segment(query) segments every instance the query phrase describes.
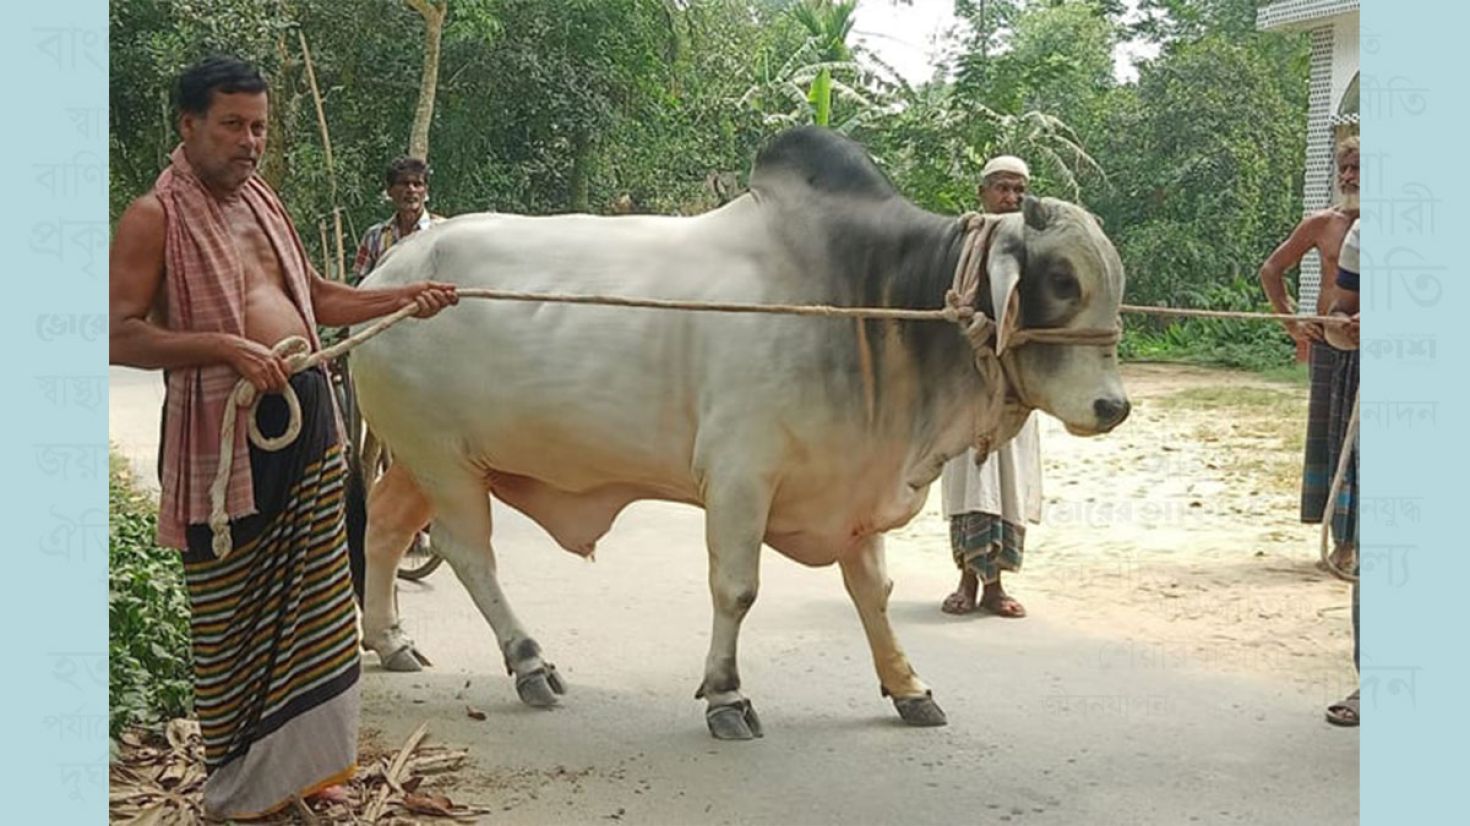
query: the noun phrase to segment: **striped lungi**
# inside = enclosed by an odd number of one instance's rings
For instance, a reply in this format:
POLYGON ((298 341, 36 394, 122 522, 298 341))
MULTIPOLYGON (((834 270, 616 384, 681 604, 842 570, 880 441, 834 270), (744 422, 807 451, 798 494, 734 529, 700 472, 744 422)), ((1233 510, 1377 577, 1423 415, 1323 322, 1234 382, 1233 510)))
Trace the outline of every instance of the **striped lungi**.
MULTIPOLYGON (((233 550, 224 560, 213 557, 207 526, 189 525, 185 569, 190 599, 195 679, 195 705, 204 741, 207 776, 204 793, 205 812, 220 819, 261 816, 328 786, 345 781, 355 769, 359 707, 359 644, 344 525, 345 462, 336 428, 328 381, 319 369, 293 375, 291 383, 302 405, 302 432, 293 444, 273 453, 250 447, 257 513, 231 523, 233 550)), ((285 429, 286 407, 281 396, 268 395, 256 411, 263 434, 272 435, 285 429)))
POLYGON ((1025 527, 1002 519, 999 515, 980 512, 966 512, 950 518, 952 554, 958 568, 972 570, 982 583, 989 584, 997 581, 1002 571, 1020 571, 1024 553, 1025 527))

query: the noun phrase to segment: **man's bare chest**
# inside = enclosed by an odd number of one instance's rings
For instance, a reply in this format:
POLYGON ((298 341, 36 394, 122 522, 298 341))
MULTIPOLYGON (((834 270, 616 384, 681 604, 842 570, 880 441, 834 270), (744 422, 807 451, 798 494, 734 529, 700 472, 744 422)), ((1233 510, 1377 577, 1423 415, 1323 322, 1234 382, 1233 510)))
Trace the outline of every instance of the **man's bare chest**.
POLYGON ((225 210, 226 223, 231 241, 243 268, 247 290, 254 290, 263 287, 274 287, 282 292, 286 291, 284 271, 276 250, 249 207, 242 203, 236 203, 225 210))

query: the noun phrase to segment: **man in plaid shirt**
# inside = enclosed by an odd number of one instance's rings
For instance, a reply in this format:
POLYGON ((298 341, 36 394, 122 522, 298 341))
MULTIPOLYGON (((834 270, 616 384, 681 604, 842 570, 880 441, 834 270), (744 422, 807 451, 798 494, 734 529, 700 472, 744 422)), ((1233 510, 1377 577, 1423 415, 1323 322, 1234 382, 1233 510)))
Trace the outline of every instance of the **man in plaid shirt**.
POLYGON ((385 176, 387 197, 394 203, 395 214, 387 220, 372 226, 365 233, 357 250, 350 282, 354 286, 373 269, 391 247, 405 237, 444 219, 426 210, 428 167, 422 159, 401 156, 388 165, 385 176))

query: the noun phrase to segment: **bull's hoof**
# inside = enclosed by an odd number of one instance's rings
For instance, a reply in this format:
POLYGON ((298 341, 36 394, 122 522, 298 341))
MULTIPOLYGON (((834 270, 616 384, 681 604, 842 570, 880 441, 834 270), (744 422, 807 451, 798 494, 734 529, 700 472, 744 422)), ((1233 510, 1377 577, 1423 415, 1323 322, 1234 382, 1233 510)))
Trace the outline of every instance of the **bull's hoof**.
POLYGON ((709 707, 706 714, 707 725, 711 733, 717 740, 748 740, 763 737, 763 730, 758 716, 749 700, 741 700, 733 704, 709 707))
POLYGON ((383 670, 393 672, 418 672, 433 664, 416 647, 413 641, 406 633, 397 621, 379 633, 364 633, 363 647, 376 652, 383 670))
POLYGON ((904 698, 893 697, 893 702, 902 720, 910 726, 925 727, 943 726, 947 724, 947 718, 942 710, 932 698, 932 692, 927 692, 923 695, 904 698))
POLYGON ((431 664, 426 657, 410 644, 399 649, 385 657, 380 655, 380 663, 384 670, 394 672, 417 672, 422 671, 423 667, 431 664))
POLYGON ((522 702, 535 708, 549 708, 558 704, 557 695, 566 694, 566 686, 557 673, 554 665, 547 663, 541 667, 516 677, 516 689, 522 702))

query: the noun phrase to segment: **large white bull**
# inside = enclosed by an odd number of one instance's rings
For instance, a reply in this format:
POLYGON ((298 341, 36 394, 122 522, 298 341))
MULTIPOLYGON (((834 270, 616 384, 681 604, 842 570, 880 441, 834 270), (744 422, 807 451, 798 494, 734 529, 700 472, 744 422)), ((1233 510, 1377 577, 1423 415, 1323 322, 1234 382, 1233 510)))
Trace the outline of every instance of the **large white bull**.
MULTIPOLYGON (((354 352, 352 366, 363 415, 415 481, 434 511, 434 546, 450 563, 492 627, 524 702, 549 706, 564 687, 514 613, 497 580, 488 492, 533 519, 570 552, 588 554, 622 508, 638 499, 660 499, 695 504, 706 510, 713 632, 702 685, 710 731, 720 739, 760 736, 759 721, 740 688, 736 657, 738 627, 758 594, 758 556, 763 543, 807 566, 839 564, 871 646, 882 688, 912 725, 942 725, 944 716, 898 646, 888 619, 883 534, 916 515, 943 464, 970 444, 979 399, 989 397, 970 343, 954 324, 726 314, 468 299, 432 322, 400 324, 354 352)), ((475 215, 457 218, 418 234, 394 252, 366 281, 374 287, 430 279, 474 287, 707 301, 941 308, 965 234, 960 221, 922 211, 900 196, 858 145, 824 130, 804 129, 777 138, 756 160, 749 193, 717 211, 693 218, 475 215)), ((987 257, 990 278, 1018 284, 1020 328, 1110 328, 1116 324, 1124 273, 1114 248, 1089 213, 1061 201, 1029 199, 1022 213, 1001 218, 987 257)), ((1129 413, 1112 346, 1028 343, 1004 354, 1013 399, 1056 416, 1077 434, 1105 433, 1129 413)), ((366 633, 372 639, 393 611, 369 595, 366 633)), ((977 306, 993 315, 992 296, 983 292, 977 306)))

